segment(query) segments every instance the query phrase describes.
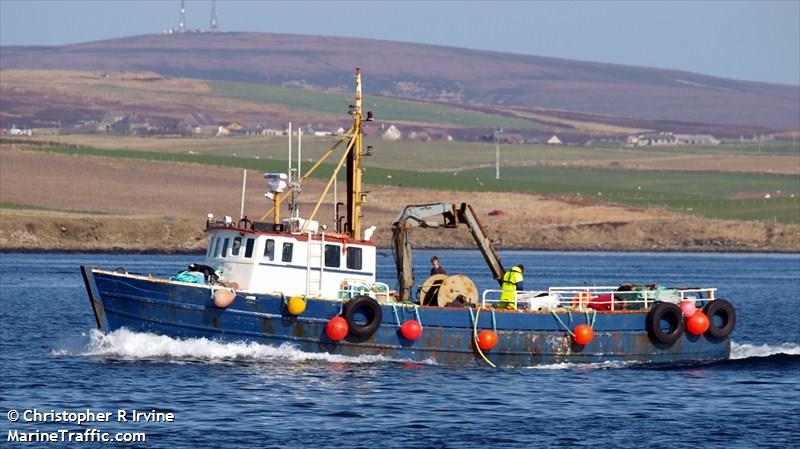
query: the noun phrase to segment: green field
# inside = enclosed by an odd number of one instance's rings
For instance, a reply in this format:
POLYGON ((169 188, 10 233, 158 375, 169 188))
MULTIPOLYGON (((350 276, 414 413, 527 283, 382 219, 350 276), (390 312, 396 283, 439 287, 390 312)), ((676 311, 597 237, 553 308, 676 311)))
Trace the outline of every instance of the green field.
MULTIPOLYGON (((538 144, 500 145, 501 170, 505 171, 507 167, 589 167, 595 170, 621 170, 734 173, 744 171, 768 174, 796 173, 800 168, 800 155, 785 154, 787 147, 776 144, 770 147, 771 153, 752 154, 737 145, 721 145, 712 149, 691 147, 653 148, 558 146, 538 144)), ((40 145, 59 145, 68 144, 89 147, 122 150, 138 150, 169 153, 248 157, 260 159, 285 160, 287 156, 287 138, 283 136, 233 136, 222 138, 196 138, 176 137, 162 138, 103 135, 65 135, 23 140, 8 138, 0 139, 0 143, 24 145, 28 142, 40 145)), ((495 160, 495 145, 489 142, 467 141, 385 141, 374 136, 366 136, 365 145, 374 145, 374 155, 367 160, 367 166, 416 171, 439 172, 460 172, 484 167, 493 168, 495 160)), ((305 135, 302 140, 304 166, 310 160, 316 160, 336 141, 337 137, 318 137, 305 135)), ((293 148, 297 151, 297 139, 293 148)))
POLYGON ((687 148, 683 151, 688 152, 701 154, 706 153, 718 153, 723 152, 731 154, 770 155, 793 155, 800 156, 800 141, 794 142, 765 142, 761 143, 755 142, 740 142, 726 143, 720 146, 696 147, 670 147, 673 148, 687 148))
POLYGON ((21 210, 44 210, 42 211, 53 210, 49 209, 35 206, 19 204, 15 203, 7 202, 0 202, 0 209, 21 210))
POLYGON ((28 210, 41 211, 58 212, 69 213, 82 214, 105 215, 104 212, 87 211, 75 210, 65 210, 61 209, 47 208, 31 205, 21 204, 9 202, 0 202, 0 209, 13 210, 28 210))
MULTIPOLYGON (((381 121, 403 121, 467 127, 498 127, 524 129, 546 129, 550 128, 532 121, 466 110, 455 107, 438 104, 418 102, 372 96, 364 100, 364 109, 376 111, 381 121)), ((277 104, 281 105, 295 112, 322 113, 328 115, 340 116, 347 112, 342 106, 353 102, 352 94, 340 94, 306 89, 243 83, 210 81, 210 85, 214 96, 277 104)))
MULTIPOLYGON (((616 170, 597 170, 551 167, 523 167, 521 168, 505 168, 502 172, 502 179, 518 182, 529 182, 533 180, 544 184, 562 186, 567 189, 576 189, 593 194, 608 191, 629 191, 639 193, 669 193, 702 196, 721 199, 732 198, 739 192, 775 192, 800 193, 800 180, 798 176, 712 172, 646 171, 616 170)), ((486 178, 494 178, 495 173, 493 169, 464 171, 463 176, 486 178)))
MULTIPOLYGON (((636 171, 622 170, 594 170, 573 168, 533 167, 503 168, 501 180, 494 180, 494 168, 470 170, 456 173, 436 173, 376 167, 368 165, 364 177, 366 184, 467 191, 507 191, 569 195, 622 204, 665 208, 702 217, 744 220, 761 220, 800 224, 800 178, 793 176, 728 173, 636 171), (731 197, 741 191, 780 191, 795 194, 795 198, 777 198, 766 200, 736 200, 731 197)), ((265 172, 285 171, 286 160, 270 160, 228 156, 153 152, 154 151, 109 150, 93 148, 31 147, 31 150, 67 154, 192 163, 243 168, 265 172)), ((332 172, 333 166, 327 163, 321 167, 314 177, 325 178, 332 172)))

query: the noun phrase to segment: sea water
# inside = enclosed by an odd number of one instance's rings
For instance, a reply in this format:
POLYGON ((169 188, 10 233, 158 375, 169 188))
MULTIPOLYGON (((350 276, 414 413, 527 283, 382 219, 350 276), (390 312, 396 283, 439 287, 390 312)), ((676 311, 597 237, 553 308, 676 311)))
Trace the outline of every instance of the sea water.
MULTIPOLYGON (((719 287, 718 296, 731 300, 738 312, 730 360, 711 364, 658 367, 626 363, 562 364, 516 369, 467 368, 414 363, 377 356, 350 357, 304 353, 288 345, 275 347, 244 342, 224 343, 202 339, 183 340, 122 330, 106 335, 98 332, 78 267, 83 264, 168 276, 202 259, 198 256, 56 254, 1 254, 0 263, 0 447, 306 448, 327 447, 370 448, 639 447, 688 448, 800 447, 800 255, 505 252, 502 256, 506 265, 524 263, 526 289, 543 289, 551 285, 614 285, 629 283, 690 287, 719 287), (100 435, 129 438, 132 433, 145 434, 146 442, 102 442, 100 435), (49 413, 64 417, 61 421, 34 419, 49 413)), ((416 251, 416 280, 426 277, 431 254, 438 255, 449 274, 467 273, 481 289, 495 287, 479 253, 472 251, 416 251)), ((391 251, 379 251, 378 278, 395 285, 391 251)))

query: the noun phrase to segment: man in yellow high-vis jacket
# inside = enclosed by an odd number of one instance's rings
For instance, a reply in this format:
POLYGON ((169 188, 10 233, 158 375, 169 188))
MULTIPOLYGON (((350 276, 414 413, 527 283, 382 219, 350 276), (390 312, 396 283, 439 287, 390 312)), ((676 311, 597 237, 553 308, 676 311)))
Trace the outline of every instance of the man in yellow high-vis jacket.
POLYGON ((524 290, 523 279, 524 266, 520 264, 512 267, 511 269, 504 274, 501 286, 502 291, 500 297, 498 308, 516 310, 516 290, 524 290))

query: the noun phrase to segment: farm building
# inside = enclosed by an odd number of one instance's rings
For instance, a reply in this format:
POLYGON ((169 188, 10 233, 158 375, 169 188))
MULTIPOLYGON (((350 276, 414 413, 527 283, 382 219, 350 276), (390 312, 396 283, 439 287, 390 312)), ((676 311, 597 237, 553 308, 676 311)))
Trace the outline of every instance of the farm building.
POLYGON ((564 143, 555 135, 554 135, 548 139, 546 143, 550 145, 560 145, 564 143))
POLYGON ((710 135, 674 134, 670 132, 659 132, 657 133, 646 133, 637 135, 629 136, 627 142, 629 146, 656 146, 679 145, 707 145, 712 146, 719 145, 721 141, 710 135))
POLYGON ((676 145, 702 145, 715 146, 720 144, 720 140, 716 139, 714 136, 705 134, 701 135, 685 134, 675 134, 676 145))
POLYGON ((383 140, 390 141, 395 141, 401 139, 403 135, 401 131, 394 125, 392 125, 384 131, 381 136, 383 140))

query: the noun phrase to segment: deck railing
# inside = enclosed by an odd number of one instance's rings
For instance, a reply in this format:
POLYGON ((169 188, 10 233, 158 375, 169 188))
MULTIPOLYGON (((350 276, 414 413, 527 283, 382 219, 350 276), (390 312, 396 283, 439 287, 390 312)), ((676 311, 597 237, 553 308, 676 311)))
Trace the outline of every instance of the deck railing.
POLYGON ((515 310, 542 310, 569 309, 584 310, 589 309, 614 311, 619 310, 634 310, 649 309, 655 301, 678 303, 688 300, 702 303, 715 300, 717 288, 666 288, 660 287, 654 288, 640 287, 629 290, 621 290, 616 286, 595 286, 591 287, 552 287, 544 291, 515 291, 513 300, 507 301, 500 299, 503 290, 490 289, 482 291, 482 307, 501 307, 500 303, 513 302, 515 310))
POLYGON ((390 303, 391 295, 388 284, 381 282, 376 282, 370 283, 359 281, 348 282, 347 286, 339 290, 338 297, 340 299, 351 299, 361 295, 366 295, 371 297, 382 303, 390 303))

